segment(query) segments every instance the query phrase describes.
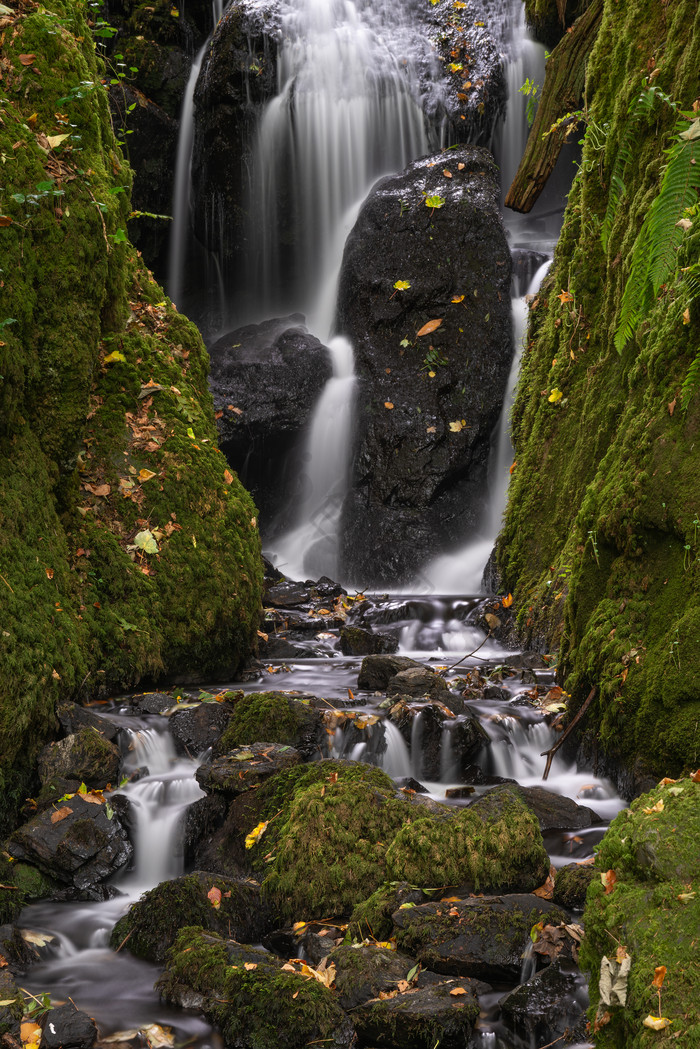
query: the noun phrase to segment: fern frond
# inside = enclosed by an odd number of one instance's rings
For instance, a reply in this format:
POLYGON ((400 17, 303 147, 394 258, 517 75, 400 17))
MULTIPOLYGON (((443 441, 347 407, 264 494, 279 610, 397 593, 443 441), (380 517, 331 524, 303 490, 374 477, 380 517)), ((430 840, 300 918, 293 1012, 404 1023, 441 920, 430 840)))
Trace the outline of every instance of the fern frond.
POLYGON ((676 269, 676 255, 685 231, 677 225, 686 210, 696 202, 700 186, 700 143, 679 141, 669 152, 669 161, 664 173, 659 192, 652 204, 648 215, 649 227, 649 239, 652 249, 650 274, 655 296, 676 269))
POLYGON ((686 410, 694 394, 700 386, 700 351, 698 353, 691 364, 681 389, 681 407, 686 410))
POLYGON ((650 307, 653 300, 650 277, 651 255, 649 248, 649 231, 646 222, 641 229, 634 246, 630 270, 621 301, 620 313, 614 343, 618 353, 622 353, 626 344, 632 337, 642 318, 650 307))

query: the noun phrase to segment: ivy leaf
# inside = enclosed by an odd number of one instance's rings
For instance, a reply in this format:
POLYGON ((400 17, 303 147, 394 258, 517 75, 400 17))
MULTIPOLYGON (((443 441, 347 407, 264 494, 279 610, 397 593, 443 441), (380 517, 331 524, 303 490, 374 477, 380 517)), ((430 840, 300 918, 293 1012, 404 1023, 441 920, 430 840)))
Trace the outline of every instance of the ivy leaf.
POLYGON ((436 194, 436 195, 427 196, 425 200, 426 206, 432 209, 441 208, 445 205, 445 199, 441 196, 436 194))

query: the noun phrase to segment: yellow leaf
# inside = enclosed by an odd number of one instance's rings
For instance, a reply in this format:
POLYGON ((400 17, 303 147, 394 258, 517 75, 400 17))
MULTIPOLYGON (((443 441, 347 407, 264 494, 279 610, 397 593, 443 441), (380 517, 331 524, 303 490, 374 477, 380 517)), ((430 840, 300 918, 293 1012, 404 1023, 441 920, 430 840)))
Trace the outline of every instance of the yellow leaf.
POLYGON ((265 821, 260 823, 245 837, 245 848, 249 849, 253 847, 266 830, 269 821, 265 821))
POLYGON ((461 421, 457 420, 449 423, 449 430, 452 432, 459 432, 463 429, 463 425, 461 421))
POLYGON ((442 324, 442 319, 435 319, 428 322, 420 328, 416 334, 416 337, 420 337, 431 333, 439 328, 442 324))
POLYGON ((58 135, 47 136, 47 140, 51 149, 54 149, 64 141, 70 137, 70 133, 66 133, 58 135))
POLYGON ((138 476, 139 481, 143 483, 155 477, 156 473, 147 469, 140 469, 138 476))
POLYGON ((510 592, 507 596, 502 599, 501 603, 504 608, 507 608, 511 606, 513 602, 513 597, 510 592))
POLYGON ((671 1022, 667 1017, 656 1017, 650 1014, 642 1022, 645 1027, 658 1031, 663 1030, 670 1026, 671 1022))
POLYGON ((251 971, 256 970, 258 966, 257 963, 246 962, 245 964, 244 962, 244 967, 247 971, 251 971))
POLYGON ((559 389, 555 387, 551 392, 547 400, 551 403, 557 403, 563 398, 563 393, 559 389))
POLYGON ((463 293, 462 295, 455 295, 451 300, 452 303, 456 303, 457 304, 463 302, 465 297, 463 293))
POLYGON ((664 810, 664 804, 663 800, 659 800, 655 805, 647 808, 643 808, 643 813, 647 815, 660 812, 664 810))
POLYGON ((103 363, 107 364, 119 361, 125 362, 126 360, 125 356, 121 352, 117 351, 114 351, 105 357, 103 363))
POLYGON ((690 308, 687 306, 682 315, 683 322, 684 326, 690 324, 690 308))
POLYGON ((299 921, 294 923, 292 927, 292 931, 296 933, 300 932, 305 928, 307 923, 303 921, 299 921))
POLYGON ((677 895, 677 899, 681 902, 685 904, 696 898, 696 894, 694 891, 692 892, 681 893, 677 895))

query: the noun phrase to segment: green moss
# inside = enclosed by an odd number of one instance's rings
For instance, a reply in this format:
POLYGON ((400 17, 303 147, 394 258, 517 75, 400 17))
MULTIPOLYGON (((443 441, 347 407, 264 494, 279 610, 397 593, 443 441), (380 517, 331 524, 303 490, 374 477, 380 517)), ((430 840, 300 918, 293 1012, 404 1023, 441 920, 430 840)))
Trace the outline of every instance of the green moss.
POLYGON ((698 1044, 700 1033, 700 969, 697 964, 697 931, 700 926, 700 879, 697 860, 697 843, 700 832, 700 786, 686 779, 657 789, 635 801, 630 809, 617 816, 601 843, 596 863, 603 870, 614 870, 617 878, 613 890, 606 894, 600 879, 594 879, 589 887, 584 918, 586 933, 580 960, 591 976, 591 1020, 595 1017, 599 999, 598 982, 602 955, 611 956, 616 943, 624 944, 632 958, 626 1008, 610 1008, 611 1020, 595 1035, 598 1049, 644 1049, 650 1047, 690 1049, 698 1044), (652 985, 656 968, 663 965, 667 970, 661 994, 661 1014, 672 1021, 671 1026, 660 1033, 643 1028, 642 1021, 648 1014, 659 1015, 658 993, 652 985), (664 803, 662 811, 651 811, 660 802, 664 803))
POLYGON ((570 864, 563 867, 556 872, 555 886, 552 898, 553 902, 570 910, 580 910, 584 907, 587 889, 591 882, 598 877, 598 869, 588 864, 570 864))
POLYGON ((483 803, 478 802, 447 819, 419 819, 401 829, 387 852, 387 869, 390 877, 405 880, 415 885, 469 886, 475 892, 530 891, 543 883, 549 870, 549 859, 543 845, 538 821, 517 794, 507 791, 500 796, 495 806, 486 795, 483 803))
POLYGON ((318 717, 307 705, 280 692, 249 693, 236 703, 233 714, 217 745, 217 752, 222 753, 241 745, 263 742, 294 745, 305 732, 313 732, 318 723, 318 717))
POLYGON ((277 1049, 281 1043, 292 1049, 314 1043, 340 1041, 341 1031, 348 1032, 349 1022, 335 1002, 330 991, 314 980, 308 980, 296 974, 262 966, 250 971, 229 961, 224 942, 210 936, 204 937, 199 929, 184 929, 171 952, 166 971, 159 981, 159 987, 166 998, 178 994, 180 988, 192 988, 204 996, 203 1008, 207 1016, 216 1023, 227 1045, 239 1046, 243 1049, 277 1049))
POLYGON ((128 245, 112 238, 127 225, 131 176, 114 138, 91 35, 75 0, 52 0, 5 29, 4 105, 0 149, 6 158, 0 208, 9 223, 2 227, 3 271, 0 329, 0 582, 3 596, 0 643, 0 824, 9 822, 28 783, 33 759, 51 727, 57 699, 136 685, 140 679, 196 669, 203 675, 235 669, 255 645, 262 576, 255 509, 216 447, 211 399, 206 383, 207 357, 196 329, 172 308, 128 245), (129 548, 139 530, 160 529, 157 554, 139 554, 129 548), (51 150, 41 136, 70 135, 51 150), (25 67, 20 54, 35 53, 34 64, 25 67), (140 470, 153 472, 149 480, 139 479, 140 470), (125 358, 105 361, 115 351, 125 358))
MULTIPOLYGON (((688 109, 697 95, 697 50, 700 43, 700 13, 692 0, 680 0, 669 9, 659 0, 636 0, 622 6, 607 0, 599 35, 588 64, 589 124, 603 129, 601 135, 586 134, 582 165, 571 192, 553 266, 531 310, 529 336, 512 418, 517 461, 497 556, 505 587, 516 595, 522 641, 559 649, 559 679, 571 694, 574 713, 594 685, 599 692, 587 719, 592 739, 629 767, 639 760, 656 777, 692 766, 700 741, 700 653, 696 644, 700 605, 700 562, 698 472, 700 465, 700 400, 696 397, 685 414, 679 408, 680 387, 700 340, 697 310, 683 323, 687 296, 680 282, 663 289, 646 322, 620 357, 613 347, 630 251, 657 187, 675 115, 662 103, 636 130, 631 162, 625 173, 627 193, 619 202, 606 252, 599 231, 607 207, 610 176, 631 103, 652 68, 656 85, 688 109), (547 399, 555 387, 565 396, 557 405, 547 399)), ((677 260, 681 268, 699 257, 700 230, 687 232, 677 260)))
MULTIPOLYGON (((388 941, 393 933, 392 915, 401 905, 408 896, 414 895, 415 889, 407 883, 386 882, 367 898, 354 907, 349 921, 347 938, 349 942, 371 938, 381 941, 388 941)), ((431 895, 426 889, 425 898, 429 899, 431 895)))
POLYGON ((0 925, 13 922, 25 906, 29 903, 50 897, 59 886, 35 868, 20 862, 11 862, 0 854, 0 921, 0 925))
POLYGON ((264 893, 284 917, 306 919, 343 913, 365 898, 367 893, 386 879, 386 849, 403 824, 409 823, 419 815, 419 811, 408 803, 394 799, 392 790, 374 788, 360 781, 354 782, 346 777, 331 783, 316 784, 296 790, 285 822, 278 830, 279 839, 275 855, 263 884, 264 893))

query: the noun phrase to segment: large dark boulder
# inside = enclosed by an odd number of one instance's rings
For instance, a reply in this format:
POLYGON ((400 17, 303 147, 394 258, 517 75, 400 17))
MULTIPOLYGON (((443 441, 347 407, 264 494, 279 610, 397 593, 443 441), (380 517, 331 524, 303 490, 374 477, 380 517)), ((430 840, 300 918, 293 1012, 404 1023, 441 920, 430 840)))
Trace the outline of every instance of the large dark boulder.
POLYGON ((229 462, 252 493, 267 523, 281 517, 280 524, 291 524, 290 517, 303 494, 302 467, 303 438, 316 402, 332 371, 328 350, 303 326, 303 317, 299 314, 238 328, 218 339, 210 349, 211 360, 210 381, 216 411, 220 445, 229 462))
POLYGON ((415 575, 427 549, 438 553, 465 540, 476 527, 487 489, 487 471, 491 436, 499 417, 512 354, 510 303, 510 256, 498 207, 498 171, 491 155, 484 148, 466 147, 417 160, 400 174, 381 179, 367 198, 346 244, 340 278, 337 323, 354 345, 359 378, 357 398, 357 435, 351 489, 343 509, 341 559, 344 575, 357 582, 394 585, 415 575), (431 333, 418 334, 429 321, 439 322, 431 333), (411 287, 396 291, 396 281, 407 281, 411 287))

